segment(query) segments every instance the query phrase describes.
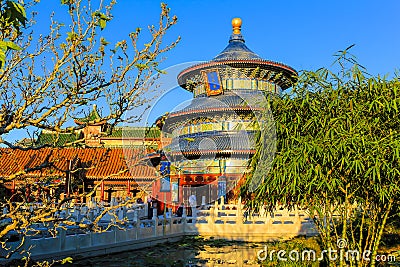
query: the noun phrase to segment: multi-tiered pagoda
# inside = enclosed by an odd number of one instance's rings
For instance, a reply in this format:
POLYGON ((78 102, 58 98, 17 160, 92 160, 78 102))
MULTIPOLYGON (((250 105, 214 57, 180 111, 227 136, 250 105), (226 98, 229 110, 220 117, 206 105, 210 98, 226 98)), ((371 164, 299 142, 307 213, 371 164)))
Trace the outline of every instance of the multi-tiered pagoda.
POLYGON ((204 201, 209 204, 230 191, 243 176, 246 171, 249 159, 255 152, 254 136, 257 129, 255 113, 262 112, 262 108, 254 104, 249 105, 250 100, 257 98, 261 95, 271 94, 280 94, 282 90, 289 88, 295 79, 297 72, 292 68, 283 64, 263 59, 253 52, 245 45, 245 41, 241 33, 241 21, 238 17, 232 20, 233 31, 228 46, 219 54, 210 61, 192 66, 182 71, 178 76, 178 83, 184 89, 193 93, 193 99, 190 104, 180 110, 169 113, 168 118, 164 118, 162 130, 164 137, 172 138, 172 143, 163 149, 165 154, 165 160, 171 163, 171 169, 170 178, 172 191, 168 198, 173 202, 187 202, 189 195, 196 194, 197 202, 204 201))

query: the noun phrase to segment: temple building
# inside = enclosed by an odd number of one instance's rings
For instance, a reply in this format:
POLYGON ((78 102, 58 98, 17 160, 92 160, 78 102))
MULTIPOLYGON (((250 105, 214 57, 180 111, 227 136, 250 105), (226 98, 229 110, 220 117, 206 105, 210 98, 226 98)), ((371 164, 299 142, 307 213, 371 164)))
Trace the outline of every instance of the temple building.
MULTIPOLYGON (((222 196, 230 200, 229 192, 236 187, 248 170, 248 162, 256 151, 255 136, 259 128, 257 114, 264 112, 264 106, 252 100, 272 94, 278 94, 290 87, 296 79, 297 73, 294 69, 281 63, 263 59, 247 47, 241 32, 241 20, 236 18, 232 20, 233 32, 226 47, 210 61, 195 65, 181 71, 177 78, 179 86, 193 94, 190 104, 179 110, 171 111, 157 120, 154 127, 117 127, 111 130, 110 125, 99 114, 96 104, 86 117, 75 119, 75 123, 82 128, 72 133, 57 133, 43 130, 35 142, 38 146, 48 144, 70 148, 47 149, 13 152, 4 148, 0 152, 0 176, 5 178, 56 157, 60 158, 55 166, 47 172, 34 172, 20 175, 19 180, 29 179, 33 181, 44 174, 51 181, 65 182, 66 193, 88 191, 97 187, 96 197, 106 200, 113 196, 134 196, 133 192, 141 191, 166 201, 167 205, 175 207, 183 202, 188 204, 189 196, 195 195, 199 205, 213 202, 222 196), (72 179, 76 188, 70 186, 72 179)), ((15 183, 7 182, 4 187, 14 191, 18 189, 15 183)))
POLYGON ((79 129, 71 133, 60 133, 46 130, 42 131, 36 140, 21 140, 18 145, 24 147, 44 147, 40 149, 28 149, 24 150, 5 148, 0 148, 0 178, 7 180, 1 187, 5 188, 10 196, 17 192, 22 192, 32 201, 38 198, 37 194, 61 195, 65 197, 95 190, 94 196, 99 201, 108 201, 113 197, 143 197, 148 194, 143 189, 151 190, 148 185, 157 179, 155 167, 140 163, 143 156, 160 150, 162 145, 160 137, 161 131, 156 127, 115 127, 111 132, 109 123, 100 116, 95 104, 87 116, 74 119, 79 129), (16 175, 14 181, 9 179, 16 175))
POLYGON ((199 205, 213 202, 222 196, 229 198, 226 194, 234 188, 246 172, 249 160, 255 154, 255 134, 259 126, 255 113, 264 111, 260 104, 250 102, 268 94, 279 94, 284 90, 290 87, 296 79, 297 73, 293 68, 283 64, 263 59, 248 48, 241 33, 241 21, 238 17, 232 20, 233 32, 225 49, 210 61, 195 65, 181 71, 177 77, 179 85, 184 89, 193 93, 193 98, 190 104, 182 109, 169 113, 162 123, 162 137, 172 138, 171 144, 163 148, 163 157, 161 163, 161 168, 170 168, 165 175, 166 179, 159 180, 153 188, 153 194, 164 191, 165 184, 171 184, 171 193, 167 193, 167 201, 171 201, 172 205, 182 202, 186 203, 190 195, 195 195, 199 205))
POLYGON ((138 164, 134 169, 129 168, 128 164, 134 164, 140 160, 137 156, 142 155, 140 149, 104 148, 86 148, 65 147, 61 148, 47 148, 27 150, 0 148, 0 177, 6 180, 2 185, 9 190, 9 195, 19 192, 25 196, 30 201, 34 201, 39 198, 38 194, 53 196, 57 195, 65 197, 95 190, 94 196, 100 201, 108 201, 113 197, 133 197, 143 188, 157 178, 153 167, 138 164), (8 181, 7 179, 15 176, 16 178, 8 181), (131 163, 126 158, 132 159, 131 163))

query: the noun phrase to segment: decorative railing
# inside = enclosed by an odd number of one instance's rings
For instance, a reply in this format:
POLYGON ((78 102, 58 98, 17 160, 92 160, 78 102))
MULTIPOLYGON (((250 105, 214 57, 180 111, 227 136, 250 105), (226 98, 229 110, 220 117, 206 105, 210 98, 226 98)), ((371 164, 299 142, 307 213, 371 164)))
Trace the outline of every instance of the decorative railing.
MULTIPOLYGON (((299 235, 310 236, 317 234, 312 220, 304 210, 295 210, 291 211, 278 208, 273 214, 262 209, 257 213, 250 214, 244 209, 242 204, 233 205, 217 204, 203 206, 199 209, 192 212, 193 216, 186 216, 186 208, 182 217, 171 216, 171 210, 164 216, 156 216, 156 209, 151 220, 142 218, 147 218, 147 205, 143 204, 119 207, 105 214, 99 221, 98 225, 101 230, 97 232, 83 229, 79 226, 101 214, 101 208, 92 203, 85 206, 76 206, 72 209, 66 209, 58 215, 75 221, 77 225, 64 225, 57 228, 57 236, 50 236, 46 227, 36 227, 39 234, 32 236, 25 236, 25 242, 19 251, 28 251, 33 259, 59 258, 67 256, 73 256, 88 257, 136 249, 151 246, 156 243, 177 241, 187 235, 198 235, 231 240, 237 240, 257 242, 280 239, 288 239, 299 235)), ((10 249, 17 248, 20 244, 19 242, 7 243, 10 249)), ((11 259, 26 256, 27 255, 15 253, 11 259)), ((7 251, 1 247, 0 253, 4 255, 7 251)))

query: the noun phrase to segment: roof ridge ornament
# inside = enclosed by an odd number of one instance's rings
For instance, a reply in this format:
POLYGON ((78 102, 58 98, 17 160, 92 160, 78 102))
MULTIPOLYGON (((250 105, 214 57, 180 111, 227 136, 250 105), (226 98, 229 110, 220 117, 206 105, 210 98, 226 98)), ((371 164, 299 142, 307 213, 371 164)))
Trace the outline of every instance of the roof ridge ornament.
POLYGON ((241 29, 242 21, 240 18, 233 18, 231 24, 232 24, 233 32, 231 36, 230 37, 229 43, 234 42, 240 42, 244 43, 245 41, 241 33, 241 29))
POLYGON ((233 34, 241 34, 241 30, 242 20, 239 18, 233 18, 232 20, 233 34))

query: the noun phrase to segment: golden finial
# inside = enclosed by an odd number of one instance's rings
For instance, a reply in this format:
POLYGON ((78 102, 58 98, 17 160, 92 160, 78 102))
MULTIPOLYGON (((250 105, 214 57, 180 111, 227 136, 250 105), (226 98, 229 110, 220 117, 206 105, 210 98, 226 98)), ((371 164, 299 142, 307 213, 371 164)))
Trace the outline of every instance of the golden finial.
POLYGON ((241 30, 242 20, 239 18, 235 18, 233 19, 232 20, 233 34, 241 34, 241 30))

